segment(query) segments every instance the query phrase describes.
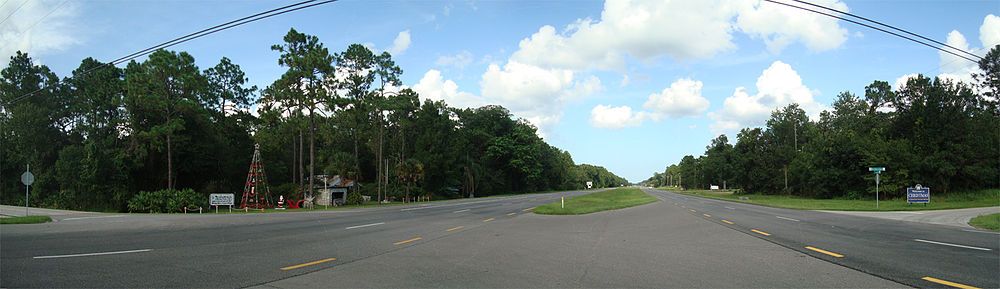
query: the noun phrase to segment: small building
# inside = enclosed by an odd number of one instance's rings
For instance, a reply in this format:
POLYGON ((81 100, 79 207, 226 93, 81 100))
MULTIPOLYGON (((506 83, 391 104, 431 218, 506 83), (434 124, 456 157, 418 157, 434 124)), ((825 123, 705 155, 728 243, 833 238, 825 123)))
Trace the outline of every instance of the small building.
POLYGON ((330 206, 331 205, 340 205, 344 204, 347 195, 350 191, 358 189, 358 183, 355 181, 339 175, 327 176, 329 175, 316 175, 315 177, 314 188, 317 193, 315 201, 316 205, 330 206))

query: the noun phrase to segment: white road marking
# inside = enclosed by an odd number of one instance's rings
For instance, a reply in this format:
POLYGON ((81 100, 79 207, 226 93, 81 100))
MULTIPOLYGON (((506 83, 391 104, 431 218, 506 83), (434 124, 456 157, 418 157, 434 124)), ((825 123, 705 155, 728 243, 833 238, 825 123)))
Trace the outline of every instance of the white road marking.
POLYGON ((380 223, 376 223, 361 225, 348 227, 344 228, 348 230, 351 229, 360 228, 374 226, 386 224, 383 222, 378 222, 380 223))
POLYGON ((90 219, 108 218, 112 218, 123 217, 126 215, 114 215, 110 216, 105 216, 85 217, 78 217, 62 219, 61 221, 77 220, 90 219))
POLYGON ((987 251, 992 251, 990 250, 992 249, 969 246, 955 244, 940 242, 926 240, 918 239, 914 239, 914 241, 922 242, 927 243, 942 245, 955 247, 971 249, 987 251))
POLYGON ((796 222, 800 222, 800 220, 790 218, 779 216, 775 216, 776 218, 792 221, 796 222))
POLYGON ((459 213, 463 212, 470 211, 470 209, 464 209, 462 210, 455 211, 452 213, 459 213))
POLYGON ((726 209, 735 210, 735 208, 733 207, 725 206, 726 209))
POLYGON ((467 205, 481 203, 490 202, 505 201, 502 199, 496 199, 492 200, 487 200, 471 202, 458 203, 454 204, 439 205, 435 206, 424 206, 420 207, 410 208, 401 209, 400 211, 406 211, 417 210, 433 208, 444 207, 454 206, 467 205))
POLYGON ((964 229, 961 231, 972 232, 982 233, 995 234, 1000 234, 1000 233, 996 232, 992 232, 986 231, 976 230, 964 229))
POLYGON ((32 257, 35 259, 42 259, 59 258, 76 257, 91 256, 110 255, 117 254, 136 253, 152 251, 152 249, 141 249, 139 250, 116 251, 110 252, 87 253, 79 254, 62 255, 44 256, 40 256, 32 257))

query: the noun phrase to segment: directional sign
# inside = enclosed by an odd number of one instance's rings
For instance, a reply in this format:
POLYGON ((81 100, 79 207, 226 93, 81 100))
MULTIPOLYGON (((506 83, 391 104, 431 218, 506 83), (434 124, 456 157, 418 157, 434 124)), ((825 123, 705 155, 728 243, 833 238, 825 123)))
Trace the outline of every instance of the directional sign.
POLYGON ((869 167, 869 171, 873 172, 877 174, 882 173, 880 172, 886 171, 884 167, 869 167))
POLYGON ((914 187, 907 188, 907 203, 929 203, 930 199, 930 188, 926 187, 923 187, 919 184, 914 187))
POLYGON ((29 186, 32 185, 35 179, 34 175, 29 171, 25 171, 21 176, 21 181, 25 186, 29 186))

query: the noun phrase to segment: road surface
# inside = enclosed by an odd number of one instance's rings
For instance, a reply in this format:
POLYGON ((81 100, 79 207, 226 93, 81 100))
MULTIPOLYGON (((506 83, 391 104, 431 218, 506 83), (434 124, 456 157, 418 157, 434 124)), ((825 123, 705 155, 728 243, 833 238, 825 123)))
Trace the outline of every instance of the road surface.
POLYGON ((792 288, 815 287, 943 287, 938 281, 988 288, 998 287, 1000 235, 952 227, 806 211, 786 210, 698 198, 650 190, 661 201, 633 208, 576 216, 546 216, 529 213, 530 208, 585 191, 427 203, 414 206, 293 213, 234 215, 184 215, 106 214, 37 225, 4 225, 0 231, 0 288, 36 287, 308 288, 323 287, 521 287, 544 288, 573 287, 703 287, 769 287, 792 288), (808 246, 843 256, 836 257, 804 248, 808 246))

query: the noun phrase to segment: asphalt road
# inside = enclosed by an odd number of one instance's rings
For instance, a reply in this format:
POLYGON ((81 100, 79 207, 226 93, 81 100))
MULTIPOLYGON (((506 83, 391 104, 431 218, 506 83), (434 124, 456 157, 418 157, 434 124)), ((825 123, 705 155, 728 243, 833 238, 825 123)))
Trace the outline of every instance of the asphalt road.
POLYGON ((0 288, 51 287, 294 288, 337 287, 656 287, 770 287, 793 288, 816 287, 943 287, 920 278, 927 277, 985 288, 1000 287, 998 280, 1000 234, 964 231, 951 227, 805 211, 785 210, 696 198, 650 190, 662 201, 628 209, 577 216, 541 216, 524 210, 582 192, 571 192, 426 203, 414 206, 315 212, 236 215, 187 215, 103 214, 45 224, 0 227, 0 288), (840 259, 804 248, 810 246, 845 255, 840 259), (914 239, 971 247, 975 249, 921 242, 914 239), (770 233, 767 237, 749 230, 770 233))

